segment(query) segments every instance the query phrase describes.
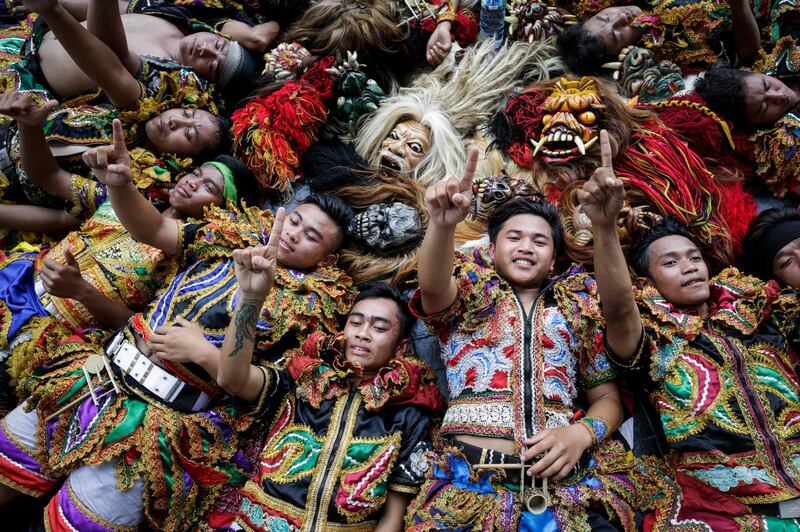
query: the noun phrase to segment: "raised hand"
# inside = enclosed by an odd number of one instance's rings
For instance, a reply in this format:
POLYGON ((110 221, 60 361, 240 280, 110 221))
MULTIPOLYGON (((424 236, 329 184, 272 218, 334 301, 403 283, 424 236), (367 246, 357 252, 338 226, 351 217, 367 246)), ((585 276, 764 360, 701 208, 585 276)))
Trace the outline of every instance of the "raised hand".
POLYGON ((426 60, 430 65, 435 67, 442 63, 449 53, 452 47, 451 28, 451 23, 447 21, 440 22, 428 40, 426 52, 426 60))
POLYGON ((120 121, 116 119, 112 122, 113 132, 113 141, 111 145, 97 147, 84 152, 83 161, 100 181, 111 187, 123 187, 132 181, 131 162, 130 156, 125 143, 123 129, 120 121))
POLYGON ((278 248, 286 214, 284 208, 278 208, 268 242, 266 246, 261 245, 233 251, 233 256, 236 276, 243 297, 250 299, 265 298, 272 286, 277 265, 278 248))
POLYGON ((438 182, 428 187, 425 194, 425 203, 430 216, 430 223, 445 227, 453 227, 465 219, 470 210, 473 198, 472 185, 479 155, 479 148, 472 146, 468 153, 465 167, 462 176, 449 178, 438 182))
POLYGON ((50 100, 41 104, 29 93, 12 92, 0 95, 0 113, 11 117, 21 124, 32 127, 41 127, 47 116, 59 103, 55 100, 50 100))
POLYGON ((47 257, 44 261, 40 273, 40 278, 45 289, 51 295, 62 298, 70 298, 81 300, 83 295, 90 286, 88 282, 82 277, 80 268, 78 263, 69 250, 64 251, 64 265, 47 257))
POLYGON ((584 185, 578 193, 581 209, 589 218, 594 226, 611 226, 616 225, 618 215, 623 207, 625 194, 623 182, 615 176, 612 164, 612 153, 607 131, 601 129, 600 136, 600 141, 602 164, 594 172, 591 178, 584 185))

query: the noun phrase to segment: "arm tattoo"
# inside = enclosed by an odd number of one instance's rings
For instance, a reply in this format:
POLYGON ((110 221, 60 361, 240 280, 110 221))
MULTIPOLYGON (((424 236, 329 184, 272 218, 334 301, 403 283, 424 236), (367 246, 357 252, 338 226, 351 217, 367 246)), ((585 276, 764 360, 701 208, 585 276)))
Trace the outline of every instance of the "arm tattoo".
POLYGON ((256 321, 263 303, 256 301, 250 301, 244 300, 234 317, 236 329, 235 339, 235 345, 232 351, 228 356, 233 357, 237 356, 241 351, 246 341, 254 342, 255 331, 256 327, 256 321))

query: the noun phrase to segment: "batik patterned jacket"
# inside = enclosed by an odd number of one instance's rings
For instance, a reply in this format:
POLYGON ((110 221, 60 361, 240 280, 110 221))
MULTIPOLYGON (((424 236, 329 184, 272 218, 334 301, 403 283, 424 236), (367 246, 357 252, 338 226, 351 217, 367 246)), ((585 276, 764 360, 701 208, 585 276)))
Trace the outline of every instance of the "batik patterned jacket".
MULTIPOLYGON (((239 511, 231 528, 252 530, 373 530, 381 517, 388 494, 393 491, 408 494, 415 494, 428 468, 424 453, 430 449, 430 415, 441 409, 443 401, 436 387, 434 372, 414 356, 397 356, 373 378, 354 386, 352 379, 360 371, 348 363, 343 354, 343 336, 329 340, 323 334, 315 333, 298 349, 288 354, 288 371, 269 371, 266 385, 280 402, 280 407, 269 429, 255 474, 243 489, 239 511)), ((215 527, 222 527, 226 516, 216 515, 211 519, 215 527)))
POLYGON ((694 519, 697 529, 720 530, 759 530, 761 519, 747 506, 774 503, 800 496, 800 382, 797 371, 797 356, 788 338, 795 338, 799 305, 794 291, 780 292, 774 281, 766 283, 730 268, 712 280, 708 317, 679 312, 651 286, 640 290, 637 296, 644 326, 643 340, 636 356, 628 361, 617 361, 618 365, 635 369, 638 373, 637 382, 645 382, 662 422, 684 497, 680 515, 673 523, 684 523, 684 519, 694 519))
POLYGON ((411 310, 423 320, 442 343, 442 355, 447 373, 450 399, 441 429, 443 436, 462 434, 512 439, 519 444, 528 437, 544 429, 570 425, 577 410, 583 406, 578 403, 579 391, 613 380, 614 374, 602 349, 601 316, 595 281, 583 272, 555 279, 542 289, 530 316, 526 315, 512 288, 494 269, 491 261, 482 248, 477 248, 471 257, 459 255, 454 272, 458 287, 458 295, 452 306, 435 315, 425 316, 418 291, 411 301, 411 310))

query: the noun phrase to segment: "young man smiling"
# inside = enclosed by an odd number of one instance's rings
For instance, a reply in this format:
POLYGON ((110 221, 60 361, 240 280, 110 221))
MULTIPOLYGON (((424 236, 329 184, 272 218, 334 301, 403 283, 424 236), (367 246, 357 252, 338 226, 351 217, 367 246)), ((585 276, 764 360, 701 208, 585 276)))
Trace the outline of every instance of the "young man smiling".
POLYGON ((417 490, 428 467, 423 455, 429 448, 430 414, 443 406, 432 371, 409 352, 408 331, 413 320, 399 291, 385 283, 369 283, 360 288, 342 333, 333 338, 314 332, 299 349, 286 353, 287 371, 253 369, 255 319, 251 309, 260 307, 272 287, 278 244, 235 251, 234 258, 242 296, 226 334, 218 375, 219 384, 247 399, 255 395, 274 398, 280 402, 259 458, 257 471, 244 487, 237 514, 212 514, 211 524, 215 529, 244 530, 355 530, 400 531, 408 500, 417 490))
POLYGON ((478 528, 485 530, 566 530, 608 526, 610 521, 628 530, 636 529, 628 491, 615 489, 616 481, 631 482, 622 470, 629 469, 621 443, 605 439, 618 427, 623 413, 613 373, 598 343, 600 320, 594 281, 582 272, 558 277, 551 272, 563 237, 557 212, 552 205, 517 199, 500 206, 488 221, 489 249, 477 249, 472 257, 454 254, 454 230, 470 209, 477 150, 472 149, 463 177, 449 178, 429 187, 424 198, 431 217, 419 256, 419 289, 411 303, 413 312, 422 318, 441 342, 451 398, 440 431, 450 446, 444 449, 410 509, 406 525, 420 531, 478 528), (520 492, 520 484, 542 483, 542 477, 551 481, 540 493, 553 504, 531 509, 524 504, 533 492, 520 492), (565 496, 579 484, 586 497, 565 496), (596 509, 588 500, 602 501, 606 511, 596 509), (502 481, 494 469, 509 466, 502 481), (586 453, 592 447, 603 453, 586 453))
POLYGON ((641 283, 634 291, 615 227, 624 199, 623 182, 615 177, 609 157, 580 193, 582 209, 592 222, 597 284, 606 320, 605 344, 613 362, 635 373, 635 381, 649 391, 655 408, 659 412, 683 499, 678 509, 665 516, 671 527, 704 530, 797 530, 800 504, 800 424, 800 394, 795 347, 786 335, 794 330, 800 308, 794 291, 780 292, 775 281, 765 282, 728 268, 710 281, 708 267, 686 228, 668 217, 650 229, 633 249, 631 261, 641 283))

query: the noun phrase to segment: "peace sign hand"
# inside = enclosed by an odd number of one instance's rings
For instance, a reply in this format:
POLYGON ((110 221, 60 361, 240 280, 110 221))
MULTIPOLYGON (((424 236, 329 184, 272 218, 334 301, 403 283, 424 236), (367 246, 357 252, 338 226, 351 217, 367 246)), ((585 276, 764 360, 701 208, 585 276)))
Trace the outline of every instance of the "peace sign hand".
POLYGON ((601 166, 596 169, 591 177, 578 192, 578 198, 580 202, 582 211, 588 216, 594 226, 615 226, 619 212, 623 209, 625 194, 623 182, 615 176, 612 164, 612 153, 608 133, 604 130, 600 131, 600 142, 602 162, 601 166))
POLYGON ((267 246, 261 245, 233 251, 233 256, 235 272, 242 296, 248 299, 264 299, 273 285, 277 262, 278 248, 286 214, 284 208, 279 208, 276 214, 267 246))
POLYGON ((461 177, 452 177, 434 184, 428 187, 425 194, 425 204, 429 212, 431 223, 448 228, 452 228, 465 219, 470 210, 473 198, 472 184, 479 154, 478 148, 473 146, 469 150, 464 170, 461 177))
POLYGON ((109 187, 123 187, 132 181, 131 162, 130 156, 125 143, 123 129, 120 121, 116 119, 112 122, 113 132, 113 143, 110 145, 97 147, 84 152, 83 157, 84 162, 98 179, 109 187))

